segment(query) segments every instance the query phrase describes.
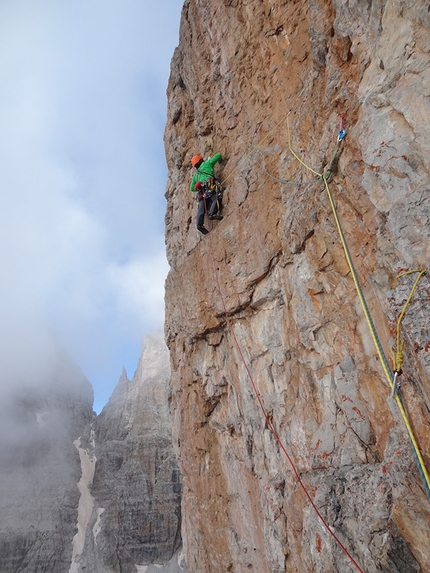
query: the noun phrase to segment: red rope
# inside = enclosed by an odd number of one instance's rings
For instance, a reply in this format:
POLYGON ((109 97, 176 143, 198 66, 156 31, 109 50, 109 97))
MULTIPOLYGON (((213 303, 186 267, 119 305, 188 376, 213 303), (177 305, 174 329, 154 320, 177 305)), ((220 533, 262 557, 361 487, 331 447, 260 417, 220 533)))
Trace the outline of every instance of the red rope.
MULTIPOLYGON (((215 261, 212 242, 211 232, 209 232, 210 248, 211 257, 217 284, 226 320, 232 334, 234 342, 252 385, 254 393, 256 397, 266 421, 267 425, 279 446, 287 458, 299 484, 303 490, 311 505, 324 526, 354 566, 360 573, 364 572, 345 547, 340 540, 332 530, 312 499, 298 472, 296 467, 291 457, 288 453, 273 425, 266 411, 260 394, 257 388, 253 377, 244 357, 226 307, 225 298, 223 294, 215 261)), ((210 225, 210 231, 212 230, 210 225)))

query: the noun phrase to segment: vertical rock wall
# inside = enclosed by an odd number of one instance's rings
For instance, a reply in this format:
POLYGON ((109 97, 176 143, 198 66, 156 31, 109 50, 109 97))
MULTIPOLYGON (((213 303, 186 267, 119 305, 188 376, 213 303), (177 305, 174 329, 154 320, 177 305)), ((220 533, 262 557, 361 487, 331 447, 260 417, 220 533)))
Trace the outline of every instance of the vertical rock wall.
MULTIPOLYGON (((322 526, 269 429, 235 343, 235 337, 252 374, 270 420, 282 440, 316 506, 366 573, 430 571, 430 507, 399 409, 393 400, 354 286, 323 183, 304 184, 316 179, 289 151, 286 115, 288 111, 292 148, 318 174, 332 166, 331 188, 355 267, 386 356, 395 343, 395 324, 416 275, 395 278, 403 270, 428 267, 430 243, 430 178, 428 122, 430 115, 430 12, 427 2, 402 0, 358 2, 351 1, 187 0, 183 9, 179 45, 173 57, 168 93, 169 107, 165 138, 169 174, 166 221, 167 255, 171 268, 166 284, 166 336, 171 354, 171 385, 174 431, 183 479, 183 533, 189 570, 194 573, 257 571, 261 573, 354 571, 354 566, 322 526), (211 234, 200 238, 195 228, 196 203, 189 191, 191 155, 202 153, 205 157, 219 151, 226 157, 217 172, 225 180, 224 221, 214 223, 211 234), (335 155, 339 117, 347 110, 347 136, 335 155), (225 318, 223 299, 234 330, 234 337, 225 318)), ((426 466, 430 468, 430 281, 424 275, 403 321, 402 336, 405 340, 402 393, 406 411, 426 466)))
MULTIPOLYGON (((153 563, 160 565, 169 561, 180 546, 180 478, 172 443, 167 397, 169 373, 168 352, 161 334, 155 334, 145 338, 142 355, 132 381, 123 373, 109 401, 95 422, 93 442, 88 428, 82 439, 89 454, 95 461, 94 476, 90 488, 93 503, 84 533, 85 545, 75 558, 76 573, 87 571, 94 573, 135 573, 139 565, 145 572, 145 567, 153 563)), ((176 573, 182 570, 175 559, 176 568, 166 569, 176 573)))

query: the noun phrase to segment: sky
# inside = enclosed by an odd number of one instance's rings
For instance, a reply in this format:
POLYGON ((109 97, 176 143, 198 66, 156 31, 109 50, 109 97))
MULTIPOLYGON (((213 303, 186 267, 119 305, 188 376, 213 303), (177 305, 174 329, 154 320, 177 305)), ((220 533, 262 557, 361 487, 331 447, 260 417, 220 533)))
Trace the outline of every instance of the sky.
POLYGON ((52 340, 60 341, 93 385, 95 396, 94 409, 99 412, 108 399, 125 366, 130 379, 136 368, 144 335, 161 327, 164 319, 164 282, 168 271, 164 241, 165 190, 167 179, 163 140, 166 117, 166 91, 172 54, 178 42, 179 24, 183 0, 67 0, 0 0, 0 383, 2 388, 34 372, 34 365, 49 362, 52 340))

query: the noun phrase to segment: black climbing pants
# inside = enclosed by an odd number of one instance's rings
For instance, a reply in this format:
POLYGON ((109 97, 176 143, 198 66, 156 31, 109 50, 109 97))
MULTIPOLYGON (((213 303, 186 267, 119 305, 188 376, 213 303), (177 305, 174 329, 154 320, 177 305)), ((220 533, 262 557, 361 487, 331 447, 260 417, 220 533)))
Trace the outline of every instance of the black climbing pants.
POLYGON ((197 227, 204 226, 204 219, 206 212, 210 218, 211 217, 216 214, 221 206, 221 198, 217 199, 217 193, 215 192, 209 196, 205 198, 203 197, 199 199, 199 202, 197 216, 197 227))

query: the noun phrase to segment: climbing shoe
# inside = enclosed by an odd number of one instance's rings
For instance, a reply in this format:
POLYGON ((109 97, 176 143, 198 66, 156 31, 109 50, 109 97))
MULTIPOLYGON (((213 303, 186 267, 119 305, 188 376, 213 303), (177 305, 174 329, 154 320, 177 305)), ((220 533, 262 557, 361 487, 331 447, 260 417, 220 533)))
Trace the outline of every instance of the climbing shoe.
POLYGON ((203 234, 204 235, 208 233, 209 231, 203 226, 198 226, 197 228, 199 232, 203 234))
POLYGON ((214 214, 216 215, 209 215, 209 219, 212 220, 222 220, 223 218, 223 216, 219 214, 214 214))

